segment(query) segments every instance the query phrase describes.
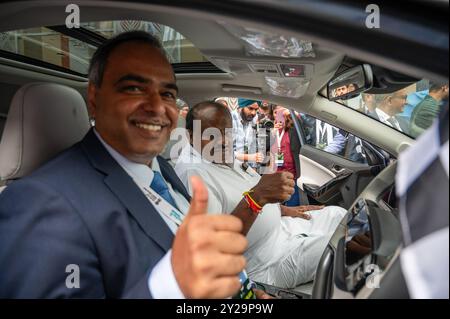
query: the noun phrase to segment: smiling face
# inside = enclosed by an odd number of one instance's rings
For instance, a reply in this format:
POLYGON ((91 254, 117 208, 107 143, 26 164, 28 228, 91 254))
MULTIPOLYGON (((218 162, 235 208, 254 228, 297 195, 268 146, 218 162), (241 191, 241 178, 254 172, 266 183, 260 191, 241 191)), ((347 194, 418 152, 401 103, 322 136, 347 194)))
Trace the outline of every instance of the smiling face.
POLYGON ((100 87, 96 87, 93 83, 89 84, 88 96, 90 113, 95 119, 95 128, 102 138, 117 151, 130 160, 138 163, 149 164, 153 158, 162 151, 170 136, 170 131, 176 127, 178 115, 178 109, 176 105, 177 88, 172 67, 159 50, 143 42, 128 42, 119 45, 109 55, 100 87))

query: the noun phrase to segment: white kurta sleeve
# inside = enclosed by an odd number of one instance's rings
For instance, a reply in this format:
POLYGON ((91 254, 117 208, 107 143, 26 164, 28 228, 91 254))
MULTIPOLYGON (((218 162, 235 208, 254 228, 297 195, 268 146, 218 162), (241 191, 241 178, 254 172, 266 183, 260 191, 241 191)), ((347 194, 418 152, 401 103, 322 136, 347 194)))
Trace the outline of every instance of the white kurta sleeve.
POLYGON ((216 183, 212 179, 210 175, 207 171, 195 168, 190 168, 185 171, 183 177, 186 181, 186 187, 192 196, 192 189, 190 179, 193 176, 200 176, 205 184, 208 190, 208 213, 213 214, 217 214, 230 213, 232 212, 223 212, 224 208, 222 204, 224 197, 223 191, 216 187, 216 183))

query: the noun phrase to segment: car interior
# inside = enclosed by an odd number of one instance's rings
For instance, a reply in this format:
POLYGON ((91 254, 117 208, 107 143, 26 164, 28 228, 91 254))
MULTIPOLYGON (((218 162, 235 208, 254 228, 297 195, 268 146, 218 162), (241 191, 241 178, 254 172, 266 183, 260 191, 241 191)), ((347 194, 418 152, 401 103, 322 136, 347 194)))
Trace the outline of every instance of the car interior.
POLYGON ((314 281, 292 289, 282 289, 265 284, 260 284, 268 293, 283 298, 369 298, 374 291, 362 283, 374 272, 367 272, 367 265, 375 264, 381 276, 394 266, 402 244, 395 190, 396 159, 402 151, 414 144, 415 139, 337 101, 329 101, 326 91, 327 84, 344 71, 363 64, 370 65, 374 78, 370 93, 381 94, 390 93, 414 84, 424 78, 445 79, 445 70, 439 73, 422 65, 410 68, 411 62, 395 64, 395 59, 384 59, 365 50, 342 43, 336 38, 332 41, 311 30, 285 26, 266 20, 247 19, 242 15, 233 15, 229 12, 209 11, 170 2, 80 1, 81 28, 65 27, 67 1, 25 1, 18 3, 0 4, 0 192, 12 182, 28 174, 81 139, 91 126, 86 106, 88 60, 96 47, 114 34, 151 25, 156 28, 169 27, 177 35, 163 43, 168 51, 175 52, 171 57, 179 89, 179 96, 191 106, 199 102, 220 97, 240 97, 271 102, 309 116, 355 136, 363 141, 366 162, 362 163, 353 161, 341 155, 328 153, 310 144, 301 123, 295 123, 301 142, 300 160, 301 176, 297 182, 311 203, 341 206, 348 210, 348 215, 338 227, 322 257, 314 281), (350 241, 348 229, 365 220, 366 227, 361 235, 370 233, 370 249, 363 254, 352 251, 346 244, 350 241), (178 54, 174 48, 174 37, 179 42, 178 54), (105 32, 99 32, 103 23, 105 32))

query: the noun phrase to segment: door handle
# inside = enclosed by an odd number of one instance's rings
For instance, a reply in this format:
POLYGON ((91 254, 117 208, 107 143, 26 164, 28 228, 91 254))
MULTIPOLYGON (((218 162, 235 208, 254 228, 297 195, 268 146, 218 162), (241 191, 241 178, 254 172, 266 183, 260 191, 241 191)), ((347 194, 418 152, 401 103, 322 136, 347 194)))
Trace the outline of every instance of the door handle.
POLYGON ((339 174, 340 174, 345 171, 345 168, 341 167, 337 165, 334 165, 331 169, 334 173, 339 174))

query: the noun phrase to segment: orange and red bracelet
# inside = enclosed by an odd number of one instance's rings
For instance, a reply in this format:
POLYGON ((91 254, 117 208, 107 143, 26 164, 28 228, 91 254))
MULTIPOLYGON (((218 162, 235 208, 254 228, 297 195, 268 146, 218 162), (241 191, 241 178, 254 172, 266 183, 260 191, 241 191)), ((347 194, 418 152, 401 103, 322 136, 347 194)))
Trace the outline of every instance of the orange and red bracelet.
POLYGON ((244 198, 248 205, 251 210, 256 214, 257 214, 261 213, 262 207, 251 197, 250 193, 254 192, 251 190, 243 193, 244 198))

